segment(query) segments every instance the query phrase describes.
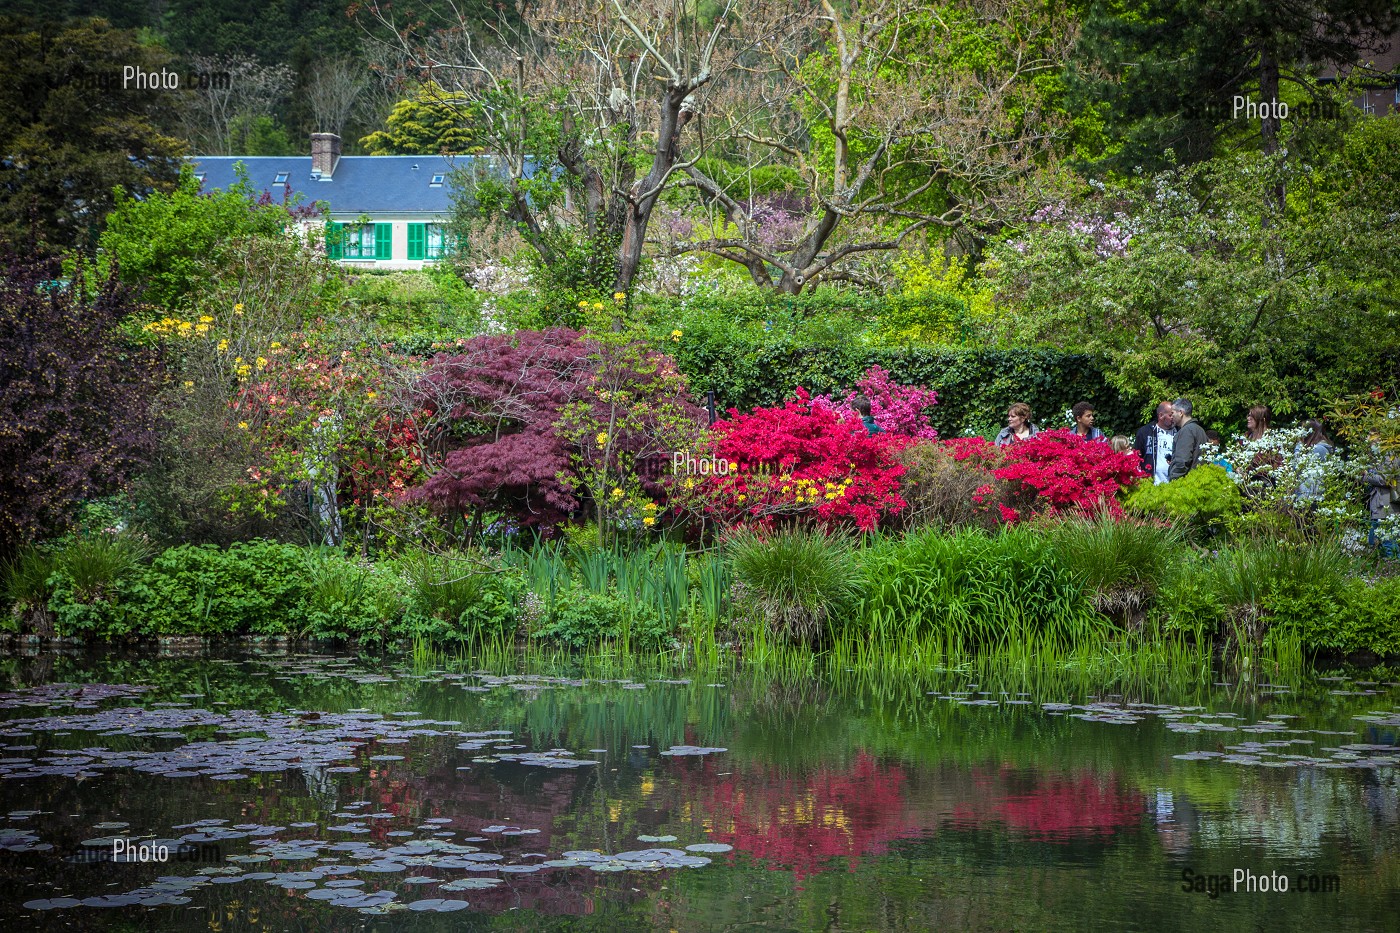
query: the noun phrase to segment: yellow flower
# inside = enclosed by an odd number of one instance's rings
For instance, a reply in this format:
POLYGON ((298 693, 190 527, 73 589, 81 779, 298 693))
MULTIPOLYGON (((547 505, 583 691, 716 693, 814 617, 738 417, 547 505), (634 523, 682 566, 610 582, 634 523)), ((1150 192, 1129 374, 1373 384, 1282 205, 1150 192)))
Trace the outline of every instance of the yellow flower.
POLYGON ((738 466, 737 462, 730 461, 728 465, 729 471, 733 472, 738 470, 738 466))
POLYGON ((243 430, 247 430, 249 426, 247 421, 242 421, 238 423, 239 429, 243 430))
POLYGON ((200 323, 204 323, 206 324, 213 323, 214 319, 212 316, 206 315, 202 315, 199 319, 200 323))
POLYGON ((235 313, 242 313, 244 306, 241 302, 234 305, 234 309, 235 313))
POLYGON ((681 330, 675 328, 671 333, 672 340, 678 342, 681 338, 683 334, 681 330))
POLYGON ((201 323, 201 324, 196 325, 195 329, 196 333, 201 334, 207 333, 209 329, 209 325, 201 323))
POLYGON ((270 349, 275 350, 280 349, 282 345, 277 341, 273 341, 270 345, 270 349))
POLYGON ((651 526, 655 524, 655 517, 648 516, 643 519, 643 524, 647 526, 651 526))
POLYGON ((742 502, 746 501, 746 495, 742 494, 737 495, 737 501, 742 502))
POLYGON ((228 339, 221 339, 216 346, 219 351, 226 351, 228 348, 228 339))
POLYGON ((624 292, 619 291, 614 293, 613 297, 615 301, 620 302, 624 301, 626 297, 624 292))
POLYGON ((578 307, 582 309, 587 308, 588 304, 586 300, 580 300, 578 303, 578 307))
POLYGON ((624 494, 623 489, 615 487, 611 492, 611 496, 615 499, 622 498, 624 494))
POLYGON ((268 360, 264 357, 259 356, 256 361, 257 368, 261 370, 265 368, 268 362, 268 360))
POLYGON ((594 310, 598 310, 600 311, 604 309, 604 304, 600 302, 594 302, 593 306, 594 310))
POLYGON ((186 380, 184 383, 184 387, 188 390, 194 388, 194 382, 190 380, 186 380))
POLYGON ((234 362, 237 363, 242 363, 243 361, 242 357, 240 356, 236 356, 234 362))
POLYGON ((608 441, 608 434, 605 432, 601 432, 596 435, 596 443, 600 446, 605 446, 608 441))
POLYGON ((653 502, 648 502, 642 507, 648 511, 654 511, 659 507, 653 502))
POLYGON ((684 484, 684 488, 689 489, 694 489, 695 483, 693 478, 687 478, 684 484))

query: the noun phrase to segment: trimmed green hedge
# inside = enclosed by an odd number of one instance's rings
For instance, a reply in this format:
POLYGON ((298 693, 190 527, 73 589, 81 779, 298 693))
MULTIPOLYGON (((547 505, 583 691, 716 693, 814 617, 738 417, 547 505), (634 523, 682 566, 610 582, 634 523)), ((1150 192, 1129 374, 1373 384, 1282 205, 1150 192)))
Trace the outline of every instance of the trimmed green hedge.
POLYGON ((1131 435, 1139 425, 1139 404, 1123 397, 1106 381, 1098 358, 1049 348, 1001 349, 918 346, 900 347, 864 346, 852 340, 824 344, 804 342, 799 335, 774 335, 746 328, 714 328, 701 325, 685 330, 673 349, 679 369, 690 379, 693 394, 699 399, 713 389, 719 411, 779 405, 798 385, 813 393, 845 393, 873 365, 881 365, 898 383, 925 385, 938 391, 939 403, 931 413, 932 423, 943 437, 993 433, 1004 424, 1005 412, 1012 403, 1023 400, 1032 406, 1036 423, 1043 427, 1068 427, 1062 413, 1081 400, 1096 404, 1099 424, 1105 431, 1131 435))

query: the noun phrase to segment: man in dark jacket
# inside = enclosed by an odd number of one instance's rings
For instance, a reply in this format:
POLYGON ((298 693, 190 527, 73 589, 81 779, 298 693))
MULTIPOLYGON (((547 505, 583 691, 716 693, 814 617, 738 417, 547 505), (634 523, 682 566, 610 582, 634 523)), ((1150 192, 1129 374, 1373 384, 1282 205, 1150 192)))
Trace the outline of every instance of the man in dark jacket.
POLYGON ((1182 398, 1172 404, 1177 430, 1174 440, 1171 464, 1168 477, 1169 481, 1182 478, 1201 462, 1208 448, 1209 442, 1204 429, 1191 415, 1192 406, 1189 400, 1182 398))
POLYGON ((1136 433, 1134 447, 1141 461, 1142 469, 1158 484, 1166 482, 1168 474, 1175 430, 1174 411, 1170 402, 1163 401, 1157 407, 1155 421, 1140 428, 1136 433))

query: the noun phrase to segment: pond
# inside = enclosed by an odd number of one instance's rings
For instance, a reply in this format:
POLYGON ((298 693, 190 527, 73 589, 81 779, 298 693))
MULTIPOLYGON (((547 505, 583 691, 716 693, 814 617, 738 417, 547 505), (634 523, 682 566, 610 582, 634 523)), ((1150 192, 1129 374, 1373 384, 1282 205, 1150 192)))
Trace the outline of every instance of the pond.
POLYGON ((1023 675, 987 668, 894 679, 856 673, 815 678, 747 673, 474 669, 472 661, 431 670, 381 658, 301 654, 174 658, 109 655, 10 657, 0 663, 0 928, 256 930, 327 929, 876 930, 1370 930, 1395 929, 1400 911, 1400 687, 1393 672, 1311 673, 1288 681, 1096 685, 1068 675, 1023 675))

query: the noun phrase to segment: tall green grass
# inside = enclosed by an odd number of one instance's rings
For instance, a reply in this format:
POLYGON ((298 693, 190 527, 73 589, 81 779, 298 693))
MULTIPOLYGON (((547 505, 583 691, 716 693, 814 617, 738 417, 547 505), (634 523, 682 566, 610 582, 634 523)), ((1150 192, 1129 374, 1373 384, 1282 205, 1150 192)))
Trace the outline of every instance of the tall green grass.
POLYGON ((972 529, 948 535, 925 530, 900 539, 884 539, 862 553, 862 569, 866 584, 842 652, 858 661, 871 651, 898 651, 932 664, 986 650, 1027 660, 1081 644, 1097 644, 1106 636, 1106 624, 1085 598, 1084 584, 1040 531, 1010 527, 992 536, 972 529))

